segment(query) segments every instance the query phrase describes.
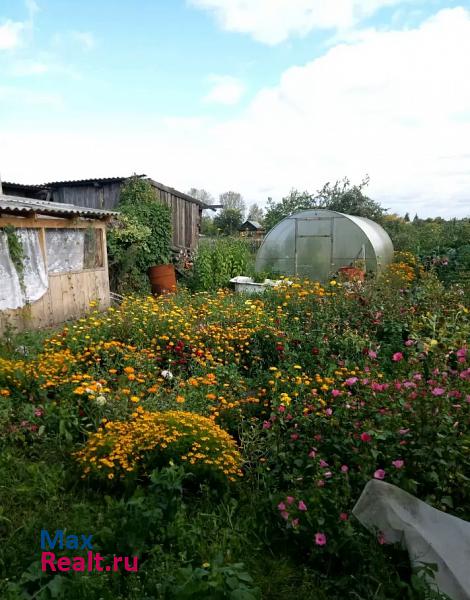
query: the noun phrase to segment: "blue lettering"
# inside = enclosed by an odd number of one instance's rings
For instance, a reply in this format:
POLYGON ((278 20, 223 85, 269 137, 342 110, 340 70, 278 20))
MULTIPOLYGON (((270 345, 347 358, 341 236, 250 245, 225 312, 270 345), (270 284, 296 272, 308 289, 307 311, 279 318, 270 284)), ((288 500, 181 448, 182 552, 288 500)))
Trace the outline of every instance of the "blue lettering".
POLYGON ((44 530, 41 530, 41 549, 44 550, 48 548, 54 549, 57 544, 59 544, 59 548, 63 550, 63 534, 64 534, 63 530, 56 530, 53 540, 52 541, 48 531, 44 530))

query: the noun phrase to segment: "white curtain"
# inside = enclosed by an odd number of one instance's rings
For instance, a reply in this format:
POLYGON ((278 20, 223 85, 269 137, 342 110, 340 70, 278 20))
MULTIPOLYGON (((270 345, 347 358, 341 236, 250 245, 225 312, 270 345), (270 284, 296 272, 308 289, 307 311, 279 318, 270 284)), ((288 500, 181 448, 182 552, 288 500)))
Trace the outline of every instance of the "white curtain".
POLYGON ((20 278, 14 265, 9 252, 7 236, 5 232, 0 231, 0 310, 22 308, 25 304, 34 302, 44 295, 48 287, 48 281, 43 258, 39 242, 39 232, 34 229, 19 229, 15 230, 23 248, 23 286, 21 285, 20 278))
POLYGON ((83 270, 84 266, 84 245, 85 231, 78 229, 73 230, 63 229, 46 229, 46 241, 48 268, 48 273, 58 273, 83 270))

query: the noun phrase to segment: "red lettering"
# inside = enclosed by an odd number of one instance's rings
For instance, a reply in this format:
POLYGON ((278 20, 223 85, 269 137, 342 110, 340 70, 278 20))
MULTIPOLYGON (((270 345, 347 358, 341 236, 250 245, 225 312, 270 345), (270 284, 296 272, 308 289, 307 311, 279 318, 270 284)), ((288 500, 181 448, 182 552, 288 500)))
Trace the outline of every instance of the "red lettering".
POLYGON ((133 565, 134 566, 130 567, 129 562, 129 557, 125 557, 124 560, 124 567, 126 571, 130 571, 137 572, 138 568, 138 557, 134 555, 133 560, 133 565))
POLYGON ((51 569, 51 570, 55 572, 57 570, 54 564, 55 558, 55 553, 51 552, 42 552, 41 557, 41 570, 43 571, 47 571, 47 567, 48 565, 51 569))
POLYGON ((71 563, 71 559, 67 557, 62 557, 58 559, 57 564, 59 570, 62 571, 69 571, 70 569, 71 563))
POLYGON ((121 558, 123 557, 115 556, 114 555, 113 566, 114 571, 117 571, 119 568, 119 561, 120 563, 123 559, 121 558))

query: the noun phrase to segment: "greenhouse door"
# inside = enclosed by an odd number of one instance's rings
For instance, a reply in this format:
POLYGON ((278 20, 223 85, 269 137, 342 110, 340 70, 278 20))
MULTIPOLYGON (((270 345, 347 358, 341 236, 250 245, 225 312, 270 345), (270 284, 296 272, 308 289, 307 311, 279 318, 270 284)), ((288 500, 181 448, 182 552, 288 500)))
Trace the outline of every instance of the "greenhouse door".
POLYGON ((313 280, 326 281, 329 276, 331 268, 333 247, 333 217, 313 217, 311 218, 301 218, 295 220, 295 274, 306 277, 313 280))

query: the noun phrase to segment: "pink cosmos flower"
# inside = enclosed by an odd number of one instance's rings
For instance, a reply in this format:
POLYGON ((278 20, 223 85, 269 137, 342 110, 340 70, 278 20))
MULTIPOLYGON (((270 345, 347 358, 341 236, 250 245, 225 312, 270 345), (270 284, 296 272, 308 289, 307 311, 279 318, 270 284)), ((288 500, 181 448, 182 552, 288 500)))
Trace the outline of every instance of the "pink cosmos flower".
POLYGON ((286 506, 284 502, 280 502, 277 507, 280 511, 284 511, 286 510, 286 506))
POLYGON ((341 468, 341 472, 346 473, 348 473, 349 469, 350 468, 346 465, 342 465, 341 468))
POLYGON ((399 459, 397 460, 392 461, 392 464, 395 468, 400 469, 404 466, 404 460, 399 459))
POLYGON ((321 459, 319 463, 321 468, 325 468, 329 466, 327 462, 322 459, 321 459))
POLYGON ((344 512, 340 513, 339 517, 341 521, 347 521, 348 519, 348 514, 344 512))
POLYGON ((292 527, 294 528, 298 527, 299 523, 299 519, 297 518, 296 518, 291 521, 291 522, 292 527))
POLYGON ((333 389, 331 393, 332 393, 333 397, 336 397, 340 395, 341 393, 341 391, 336 389, 333 389))
POLYGON ((305 503, 301 500, 300 500, 298 504, 298 509, 301 511, 307 511, 307 507, 305 503))
POLYGON ((295 433, 292 433, 294 434, 290 434, 292 435, 290 436, 293 441, 295 441, 299 438, 299 434, 295 433))
POLYGON ((286 511, 282 511, 280 514, 283 519, 288 520, 289 516, 289 513, 286 511))
POLYGON ((323 546, 326 545, 327 541, 327 538, 325 534, 320 532, 317 532, 315 535, 315 544, 319 546, 323 546))
POLYGON ((436 387, 434 388, 433 388, 431 393, 435 396, 440 396, 444 394, 445 392, 444 388, 436 387))
POLYGON ((363 432, 360 437, 363 442, 369 442, 373 439, 372 438, 367 432, 363 432))
POLYGON ((271 422, 269 421, 264 421, 263 424, 263 429, 269 429, 271 426, 271 422))
POLYGON ((373 351, 374 350, 369 350, 368 353, 369 358, 373 359, 377 358, 377 352, 373 351))
POLYGON ((458 350, 457 350, 456 354, 458 358, 465 358, 467 353, 467 348, 463 347, 458 350))
POLYGON ((358 378, 356 377, 352 377, 345 380, 345 384, 349 386, 351 386, 355 384, 358 380, 358 378))
POLYGON ((377 540, 380 545, 382 545, 386 543, 385 537, 383 533, 381 532, 379 532, 377 536, 377 540))
POLYGON ((327 408, 325 412, 327 416, 331 416, 333 412, 334 411, 330 408, 327 408))
POLYGON ((405 346, 409 347, 413 345, 414 344, 414 340, 408 339, 407 341, 406 339, 405 346))
POLYGON ((404 357, 402 353, 401 352, 397 352, 393 354, 392 359, 395 362, 400 362, 404 357))
POLYGON ((330 471, 326 471, 324 474, 325 478, 331 478, 332 476, 332 472, 330 471))
POLYGON ((406 429, 400 429, 399 432, 400 435, 407 435, 405 434, 409 433, 410 429, 408 428, 406 429))
POLYGON ((287 496, 286 500, 287 502, 287 504, 292 505, 295 499, 291 496, 287 496))
POLYGON ((379 480, 383 480, 385 477, 385 472, 383 469, 379 469, 374 472, 374 478, 379 480))
POLYGON ((278 409, 280 411, 278 412, 284 413, 286 409, 284 405, 280 405, 278 409))

